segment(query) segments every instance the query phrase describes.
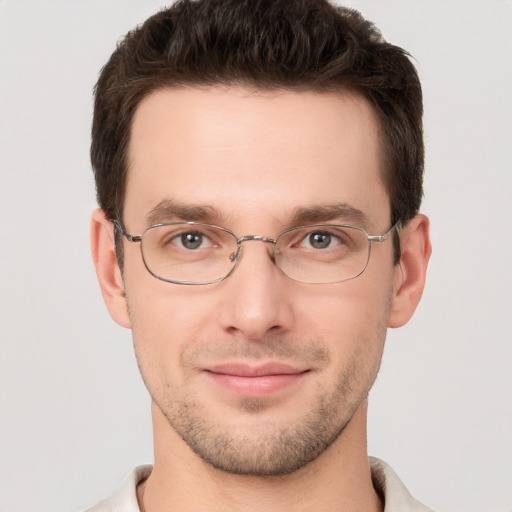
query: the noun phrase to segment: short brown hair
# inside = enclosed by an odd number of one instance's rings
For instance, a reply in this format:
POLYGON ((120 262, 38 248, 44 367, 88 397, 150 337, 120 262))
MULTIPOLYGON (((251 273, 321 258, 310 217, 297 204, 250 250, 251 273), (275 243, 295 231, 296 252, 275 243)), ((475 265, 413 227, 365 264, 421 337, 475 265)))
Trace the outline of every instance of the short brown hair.
POLYGON ((171 6, 157 13, 126 35, 102 70, 96 85, 91 152, 99 205, 111 220, 122 220, 127 168, 127 155, 133 115, 141 100, 155 90, 167 87, 218 85, 238 85, 255 89, 329 92, 344 89, 358 92, 371 103, 380 122, 384 179, 389 194, 391 209, 391 223, 409 221, 418 211, 421 203, 424 159, 421 86, 415 68, 404 50, 385 41, 376 27, 354 10, 332 5, 326 0, 180 0, 171 6))

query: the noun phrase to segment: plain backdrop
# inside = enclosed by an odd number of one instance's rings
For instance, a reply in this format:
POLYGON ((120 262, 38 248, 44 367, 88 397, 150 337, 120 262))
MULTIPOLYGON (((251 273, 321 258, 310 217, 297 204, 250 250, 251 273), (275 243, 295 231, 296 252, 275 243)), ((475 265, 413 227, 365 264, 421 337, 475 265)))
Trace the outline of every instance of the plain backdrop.
MULTIPOLYGON (((122 34, 164 5, 156 0, 101 1, 97 0, 0 0, 0 511, 7 512, 81 511, 112 492, 134 465, 152 461, 149 397, 141 382, 132 351, 130 333, 113 323, 104 308, 88 251, 88 222, 96 201, 88 154, 93 84, 122 34)), ((412 52, 423 82, 425 101, 425 132, 427 151, 424 212, 431 217, 434 250, 424 297, 413 320, 406 327, 389 333, 382 369, 370 397, 369 452, 390 462, 415 497, 437 510, 447 512, 510 512, 512 508, 512 262, 512 2, 508 0, 354 0, 345 2, 376 22, 387 39, 412 52)))

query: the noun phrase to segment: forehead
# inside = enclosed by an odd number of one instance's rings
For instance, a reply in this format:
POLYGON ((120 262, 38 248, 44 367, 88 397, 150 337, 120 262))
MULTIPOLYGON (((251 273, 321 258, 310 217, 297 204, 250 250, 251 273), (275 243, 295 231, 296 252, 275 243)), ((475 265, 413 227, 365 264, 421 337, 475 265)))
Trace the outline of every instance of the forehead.
POLYGON ((254 91, 238 88, 183 88, 157 90, 142 101, 134 115, 129 151, 129 164, 124 213, 125 223, 134 222, 143 229, 142 221, 152 209, 163 200, 171 200, 187 205, 211 206, 224 217, 240 219, 264 215, 283 221, 296 209, 343 203, 362 211, 369 217, 388 214, 388 200, 381 177, 381 162, 377 121, 370 105, 360 96, 346 92, 322 94, 313 92, 254 91))

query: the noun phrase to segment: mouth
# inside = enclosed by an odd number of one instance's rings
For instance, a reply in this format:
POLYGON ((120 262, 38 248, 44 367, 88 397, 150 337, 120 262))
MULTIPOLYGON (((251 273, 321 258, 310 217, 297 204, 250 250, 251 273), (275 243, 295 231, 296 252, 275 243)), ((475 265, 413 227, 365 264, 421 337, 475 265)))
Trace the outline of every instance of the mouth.
POLYGON ((204 369, 207 376, 217 385, 233 393, 246 397, 262 397, 271 395, 296 384, 302 380, 310 371, 309 369, 304 370, 287 364, 275 362, 272 362, 261 365, 254 366, 240 363, 232 363, 217 365, 204 369))

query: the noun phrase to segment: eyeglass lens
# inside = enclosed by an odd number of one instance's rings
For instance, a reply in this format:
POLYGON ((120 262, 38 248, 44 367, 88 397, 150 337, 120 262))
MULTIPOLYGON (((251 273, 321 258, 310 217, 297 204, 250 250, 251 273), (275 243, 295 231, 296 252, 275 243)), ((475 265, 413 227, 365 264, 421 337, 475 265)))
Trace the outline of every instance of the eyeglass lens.
MULTIPOLYGON (((144 262, 151 273, 162 280, 179 283, 204 284, 222 280, 232 271, 240 256, 241 250, 238 238, 231 232, 223 228, 209 225, 180 223, 151 226, 142 236, 142 251, 144 262)), ((274 245, 274 257, 276 265, 289 277, 298 281, 313 283, 332 283, 351 279, 363 272, 368 262, 370 246, 366 233, 361 229, 347 226, 325 225, 312 225, 289 229, 279 235, 274 245)))

